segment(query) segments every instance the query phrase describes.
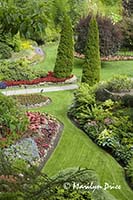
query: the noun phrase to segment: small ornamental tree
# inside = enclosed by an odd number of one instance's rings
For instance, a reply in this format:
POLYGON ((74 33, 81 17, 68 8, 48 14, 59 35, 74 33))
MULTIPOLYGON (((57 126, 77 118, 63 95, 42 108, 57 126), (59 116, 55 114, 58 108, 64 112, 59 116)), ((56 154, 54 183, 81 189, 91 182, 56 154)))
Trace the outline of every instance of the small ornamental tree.
POLYGON ((54 73, 55 77, 61 78, 65 78, 70 76, 73 68, 73 32, 71 22, 69 17, 65 15, 63 19, 62 26, 60 41, 58 49, 57 56, 54 69, 54 73))
POLYGON ((89 31, 86 43, 85 56, 85 61, 83 67, 82 78, 82 82, 85 82, 89 84, 89 85, 93 85, 98 82, 99 82, 100 78, 100 72, 101 64, 100 59, 99 42, 99 34, 97 22, 95 17, 93 16, 91 19, 89 26, 89 31))

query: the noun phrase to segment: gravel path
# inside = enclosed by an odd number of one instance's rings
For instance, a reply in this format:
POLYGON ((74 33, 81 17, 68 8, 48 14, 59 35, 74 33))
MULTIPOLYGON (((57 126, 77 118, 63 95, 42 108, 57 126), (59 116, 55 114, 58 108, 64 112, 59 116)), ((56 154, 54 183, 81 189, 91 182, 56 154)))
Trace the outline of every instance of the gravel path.
POLYGON ((78 88, 78 85, 76 84, 69 84, 71 85, 59 86, 44 87, 38 88, 30 88, 15 90, 2 91, 2 93, 8 96, 13 95, 25 94, 36 93, 42 93, 49 92, 58 91, 69 90, 73 90, 78 88))

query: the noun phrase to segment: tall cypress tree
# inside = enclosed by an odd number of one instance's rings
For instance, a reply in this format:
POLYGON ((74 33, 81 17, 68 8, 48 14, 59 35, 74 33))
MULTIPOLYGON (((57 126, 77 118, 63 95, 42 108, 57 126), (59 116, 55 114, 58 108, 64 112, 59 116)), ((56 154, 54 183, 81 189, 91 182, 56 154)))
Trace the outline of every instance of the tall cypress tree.
POLYGON ((63 20, 61 33, 60 42, 58 48, 57 56, 54 69, 54 73, 55 77, 61 78, 65 78, 70 76, 73 68, 73 32, 71 22, 69 16, 64 15, 63 20))
POLYGON ((82 78, 82 82, 85 82, 89 84, 89 85, 93 85, 98 82, 99 82, 100 78, 100 73, 101 63, 100 59, 99 42, 99 32, 97 23, 96 19, 93 15, 90 21, 88 33, 86 44, 85 55, 85 61, 83 65, 82 78))

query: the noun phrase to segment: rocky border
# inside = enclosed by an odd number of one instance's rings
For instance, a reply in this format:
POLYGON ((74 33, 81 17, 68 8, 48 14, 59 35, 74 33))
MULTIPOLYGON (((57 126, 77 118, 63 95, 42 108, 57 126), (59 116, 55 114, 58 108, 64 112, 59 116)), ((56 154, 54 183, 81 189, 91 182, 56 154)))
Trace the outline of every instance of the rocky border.
MULTIPOLYGON (((101 57, 101 61, 120 61, 133 60, 133 56, 109 56, 105 57, 101 57)), ((80 58, 81 59, 85 58, 85 55, 84 54, 80 54, 76 52, 75 51, 74 55, 76 58, 80 58)))

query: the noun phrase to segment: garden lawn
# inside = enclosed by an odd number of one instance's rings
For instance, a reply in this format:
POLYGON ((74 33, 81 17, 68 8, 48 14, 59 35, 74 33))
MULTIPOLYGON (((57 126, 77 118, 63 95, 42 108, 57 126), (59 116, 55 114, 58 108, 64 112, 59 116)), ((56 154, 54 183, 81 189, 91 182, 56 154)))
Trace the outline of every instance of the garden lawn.
MULTIPOLYGON (((114 75, 120 74, 122 75, 126 75, 129 77, 133 77, 133 61, 113 61, 109 62, 102 62, 101 76, 101 80, 106 80, 114 75)), ((44 53, 45 51, 46 56, 43 62, 40 63, 31 67, 33 67, 33 69, 38 70, 42 69, 46 71, 53 71, 54 67, 55 59, 56 61, 57 47, 57 43, 55 43, 53 44, 46 45, 43 47, 44 53)), ((74 65, 73 74, 75 74, 78 78, 80 81, 82 74, 82 65, 84 61, 83 59, 79 59, 75 58, 74 61, 74 65)))
POLYGON ((52 104, 41 108, 35 109, 34 110, 43 112, 47 112, 54 115, 57 118, 64 123, 64 130, 60 141, 57 147, 52 155, 46 164, 44 168, 44 172, 51 176, 59 172, 60 170, 71 167, 86 167, 95 170, 99 176, 101 185, 104 186, 105 183, 121 185, 121 190, 107 190, 118 200, 133 200, 133 193, 126 183, 124 176, 124 171, 120 165, 115 161, 115 159, 91 141, 88 136, 74 125, 72 123, 68 118, 67 115, 68 106, 71 105, 72 100, 73 96, 73 91, 63 91, 61 92, 44 93, 52 99, 52 104))

